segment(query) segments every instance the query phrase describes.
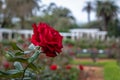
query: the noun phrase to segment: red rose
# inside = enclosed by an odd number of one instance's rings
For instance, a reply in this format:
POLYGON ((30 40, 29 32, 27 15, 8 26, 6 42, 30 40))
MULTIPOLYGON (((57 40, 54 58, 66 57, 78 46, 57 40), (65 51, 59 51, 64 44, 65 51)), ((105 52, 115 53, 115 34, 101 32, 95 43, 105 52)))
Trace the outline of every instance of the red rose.
POLYGON ((72 66, 68 65, 67 64, 66 69, 70 70, 68 69, 71 69, 71 67, 72 66))
POLYGON ((51 27, 45 23, 39 23, 38 25, 34 24, 33 23, 33 28, 34 28, 32 37, 31 41, 35 46, 39 46, 42 47, 43 52, 47 55, 45 56, 53 57, 57 56, 57 53, 60 53, 63 46, 62 45, 62 41, 63 37, 59 34, 59 32, 55 30, 51 27))
POLYGON ((56 70, 57 69, 57 65, 54 64, 50 66, 51 71, 52 70, 56 70))
POLYGON ((82 65, 79 65, 79 68, 81 71, 85 69, 84 68, 82 65))
POLYGON ((4 62, 3 65, 5 69, 8 69, 10 66, 9 62, 4 62))

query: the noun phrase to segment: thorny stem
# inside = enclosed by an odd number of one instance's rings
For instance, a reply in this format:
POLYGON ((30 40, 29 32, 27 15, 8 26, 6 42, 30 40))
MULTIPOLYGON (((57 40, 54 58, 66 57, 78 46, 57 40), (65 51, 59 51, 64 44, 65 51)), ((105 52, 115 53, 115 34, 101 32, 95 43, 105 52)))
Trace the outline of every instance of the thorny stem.
POLYGON ((23 72, 22 79, 20 80, 24 80, 25 74, 26 71, 30 64, 30 62, 25 68, 23 72))
MULTIPOLYGON (((21 80, 24 80, 25 74, 26 71, 29 66, 32 62, 28 64, 25 68, 23 72, 23 74, 21 80)), ((37 50, 41 49, 40 48, 39 46, 37 50)), ((42 53, 44 52, 39 52, 42 53)), ((37 59, 37 58, 36 57, 36 59, 37 59)))

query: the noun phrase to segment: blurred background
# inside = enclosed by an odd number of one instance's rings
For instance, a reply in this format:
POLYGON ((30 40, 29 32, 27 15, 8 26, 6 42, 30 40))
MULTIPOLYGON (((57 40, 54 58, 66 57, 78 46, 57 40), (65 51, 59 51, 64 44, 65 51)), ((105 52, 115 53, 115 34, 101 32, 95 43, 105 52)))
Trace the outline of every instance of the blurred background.
MULTIPOLYGON (((30 43, 30 39, 32 35, 32 26, 30 26, 34 23, 45 22, 55 29, 58 30, 63 37, 63 45, 64 45, 61 57, 57 58, 54 59, 56 60, 49 59, 51 60, 47 60, 42 54, 40 58, 44 57, 43 64, 47 65, 56 64, 60 66, 67 65, 73 66, 75 67, 81 65, 85 66, 86 71, 89 75, 89 76, 97 74, 95 66, 100 67, 100 73, 98 68, 98 72, 99 76, 93 78, 90 80, 100 80, 97 78, 101 78, 101 80, 120 80, 120 77, 117 75, 120 75, 119 69, 120 57, 120 4, 119 6, 120 0, 0 0, 0 53, 1 57, 0 59, 0 63, 3 64, 6 60, 3 56, 4 51, 9 49, 12 47, 10 47, 12 42, 17 42, 21 48, 25 49, 26 50, 30 43), (115 75, 111 76, 110 72, 111 74, 112 71, 115 75), (54 61, 52 62, 48 62, 46 61, 54 61), (94 73, 88 73, 92 71, 94 73)), ((59 71, 55 73, 54 74, 59 77, 51 76, 55 79, 50 79, 53 80, 86 80, 84 79, 79 79, 81 74, 76 70, 72 71, 73 72, 75 72, 75 75, 71 75, 69 78, 65 76, 66 73, 70 75, 71 72, 62 72, 60 75, 56 75, 59 73, 59 71), (60 79, 60 76, 63 76, 64 79, 60 79)), ((5 68, 3 66, 1 64, 1 68, 5 68)), ((41 76, 45 79, 43 80, 48 80, 43 77, 43 75, 41 76)))

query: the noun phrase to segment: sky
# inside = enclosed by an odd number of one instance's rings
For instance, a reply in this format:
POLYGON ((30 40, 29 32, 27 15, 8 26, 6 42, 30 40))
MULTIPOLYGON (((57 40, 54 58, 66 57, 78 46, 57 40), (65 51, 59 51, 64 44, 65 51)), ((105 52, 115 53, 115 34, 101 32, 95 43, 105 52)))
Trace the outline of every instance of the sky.
MULTIPOLYGON (((84 11, 82 11, 83 7, 86 6, 86 2, 88 1, 92 1, 91 2, 95 0, 42 0, 42 3, 48 5, 49 5, 49 3, 53 2, 58 6, 66 7, 67 8, 71 11, 73 15, 76 19, 77 23, 87 23, 88 22, 87 17, 87 13, 84 11)), ((96 15, 95 12, 91 12, 91 21, 95 20, 96 19, 96 15)), ((118 4, 120 1, 120 0, 116 0, 118 4)))

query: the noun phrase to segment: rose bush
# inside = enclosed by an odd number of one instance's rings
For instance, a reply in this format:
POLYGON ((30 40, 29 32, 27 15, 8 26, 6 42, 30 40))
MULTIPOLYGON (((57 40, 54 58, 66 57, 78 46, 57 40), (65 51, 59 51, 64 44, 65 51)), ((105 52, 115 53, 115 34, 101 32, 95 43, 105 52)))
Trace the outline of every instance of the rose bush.
MULTIPOLYGON (((33 34, 31 39, 31 43, 30 46, 28 46, 28 49, 25 49, 27 46, 28 45, 24 44, 23 47, 20 47, 22 43, 11 42, 10 45, 11 46, 8 51, 3 51, 4 54, 8 61, 12 63, 12 68, 10 69, 6 69, 0 70, 0 80, 8 79, 9 80, 37 80, 40 75, 38 76, 36 76, 42 72, 45 66, 42 66, 42 65, 37 63, 38 59, 39 61, 39 56, 41 53, 45 53, 47 57, 53 57, 58 56, 56 55, 60 53, 63 46, 62 45, 62 41, 63 37, 59 34, 60 33, 45 23, 40 22, 38 25, 34 24, 33 25, 33 34), (44 67, 42 68, 40 67, 44 67)), ((6 64, 5 62, 4 66, 7 68, 9 67, 8 63, 6 64)), ((57 69, 57 67, 53 66, 52 69, 57 69)))
POLYGON ((62 38, 63 38, 59 33, 59 32, 54 29, 50 26, 45 23, 44 23, 40 22, 42 23, 37 24, 39 25, 33 24, 33 32, 34 32, 32 36, 31 42, 36 46, 41 46, 43 51, 46 55, 46 56, 53 57, 57 56, 57 53, 60 53, 63 46, 62 45, 62 38))

